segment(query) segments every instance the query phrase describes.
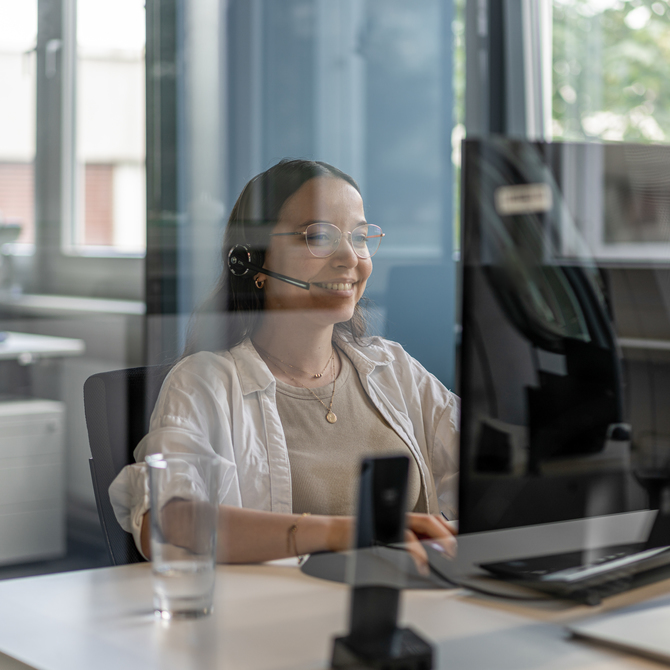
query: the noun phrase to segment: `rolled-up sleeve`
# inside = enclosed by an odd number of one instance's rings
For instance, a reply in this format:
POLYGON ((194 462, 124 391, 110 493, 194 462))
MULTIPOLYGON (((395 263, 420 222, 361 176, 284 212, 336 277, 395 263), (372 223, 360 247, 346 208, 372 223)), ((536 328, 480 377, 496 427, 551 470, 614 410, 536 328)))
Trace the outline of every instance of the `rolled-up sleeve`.
POLYGON ((141 551, 140 534, 143 515, 148 511, 150 505, 149 501, 148 480, 145 463, 128 465, 124 468, 110 485, 109 492, 111 503, 117 520, 123 529, 133 535, 137 548, 141 551))
MULTIPOLYGON (((150 507, 148 467, 144 461, 149 454, 173 454, 186 453, 214 457, 219 461, 220 473, 218 497, 220 504, 242 506, 231 442, 230 414, 226 401, 226 394, 222 380, 217 378, 207 360, 212 354, 198 354, 177 365, 166 378, 151 418, 149 433, 141 440, 134 452, 137 463, 125 466, 109 487, 110 500, 117 519, 122 528, 132 534, 139 550, 142 519, 150 507)), ((171 489, 171 496, 187 499, 197 498, 197 493, 186 476, 171 489)))
POLYGON ((438 421, 435 431, 432 455, 432 468, 440 510, 451 520, 458 519, 458 487, 459 473, 460 399, 454 394, 449 392, 448 402, 438 421))
POLYGON ((408 361, 416 387, 414 392, 418 398, 420 409, 421 419, 414 418, 415 434, 420 435, 427 448, 429 465, 433 478, 439 509, 451 520, 458 519, 458 502, 460 431, 460 398, 446 387, 417 361, 403 352, 408 361))

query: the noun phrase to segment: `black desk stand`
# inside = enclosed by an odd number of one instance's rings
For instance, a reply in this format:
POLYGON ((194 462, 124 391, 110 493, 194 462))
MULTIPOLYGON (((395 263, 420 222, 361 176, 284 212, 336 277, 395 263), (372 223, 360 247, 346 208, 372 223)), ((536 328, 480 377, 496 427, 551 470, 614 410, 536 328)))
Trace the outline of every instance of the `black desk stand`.
MULTIPOLYGON (((331 668, 338 670, 432 670, 433 648, 410 628, 397 628, 400 588, 396 586, 372 584, 369 563, 366 567, 364 553, 357 555, 353 573, 354 585, 351 590, 350 631, 348 635, 334 640, 331 668)), ((363 460, 359 496, 356 547, 363 549, 379 544, 389 544, 403 541, 407 490, 408 459, 404 456, 363 460)))
POLYGON ((432 669, 432 647, 409 628, 397 628, 396 621, 400 590, 393 587, 356 587, 352 589, 351 629, 348 636, 335 638, 331 666, 335 669, 416 670, 428 670, 432 669))

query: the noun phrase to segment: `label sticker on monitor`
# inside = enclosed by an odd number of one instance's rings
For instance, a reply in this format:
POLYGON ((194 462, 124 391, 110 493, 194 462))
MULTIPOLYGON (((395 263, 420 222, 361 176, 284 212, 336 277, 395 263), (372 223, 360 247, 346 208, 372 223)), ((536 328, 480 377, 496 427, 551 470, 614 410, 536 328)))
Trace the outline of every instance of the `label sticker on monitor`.
POLYGON ((546 183, 536 183, 505 186, 498 187, 494 194, 496 211, 502 216, 547 212, 553 207, 552 189, 546 183))

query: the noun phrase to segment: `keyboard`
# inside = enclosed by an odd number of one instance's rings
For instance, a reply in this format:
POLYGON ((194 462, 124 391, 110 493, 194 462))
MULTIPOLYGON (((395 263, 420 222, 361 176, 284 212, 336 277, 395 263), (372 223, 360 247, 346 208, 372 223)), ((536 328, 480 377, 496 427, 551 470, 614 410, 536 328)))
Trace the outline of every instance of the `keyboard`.
POLYGON ((589 593, 597 595, 609 595, 607 585, 613 587, 613 592, 623 590, 634 576, 643 572, 670 565, 670 546, 648 548, 644 543, 612 546, 596 549, 533 557, 522 558, 501 562, 479 564, 482 568, 496 576, 534 588, 567 597, 588 598, 589 593))

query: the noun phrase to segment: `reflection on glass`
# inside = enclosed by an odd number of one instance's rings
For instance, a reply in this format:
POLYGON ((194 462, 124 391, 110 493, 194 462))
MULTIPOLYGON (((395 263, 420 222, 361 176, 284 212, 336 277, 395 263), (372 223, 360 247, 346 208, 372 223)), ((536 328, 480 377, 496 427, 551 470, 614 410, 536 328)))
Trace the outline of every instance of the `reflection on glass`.
MULTIPOLYGON (((16 43, 11 77, 2 76, 11 104, 1 105, 0 152, 22 143, 19 151, 0 155, 0 207, 6 219, 23 222, 23 241, 31 240, 34 95, 56 94, 58 109, 68 106, 62 123, 44 102, 38 111, 42 178, 36 211, 41 213, 35 264, 18 257, 14 266, 25 295, 3 303, 3 330, 83 341, 80 353, 73 360, 40 359, 24 348, 3 377, 2 392, 63 400, 67 429, 63 476, 51 483, 68 499, 68 527, 97 544, 91 564, 107 560, 100 539, 88 461, 90 453, 81 401, 83 381, 102 371, 125 370, 152 363, 175 363, 183 353, 189 316, 209 292, 221 270, 222 233, 232 205, 248 179, 287 155, 326 160, 347 170, 358 180, 366 203, 366 219, 387 235, 374 258, 375 272, 366 288, 371 302, 363 310, 373 323, 367 331, 399 342, 449 389, 454 385, 454 293, 452 237, 454 177, 448 149, 452 125, 452 46, 456 46, 457 71, 463 74, 463 23, 450 2, 401 0, 337 2, 286 0, 268 2, 186 3, 186 14, 173 17, 163 11, 149 33, 163 48, 148 53, 149 90, 158 94, 146 120, 143 107, 145 4, 142 0, 74 0, 61 3, 77 17, 75 37, 67 20, 62 27, 40 12, 40 57, 44 63, 49 40, 49 80, 41 67, 39 83, 33 80, 37 0, 0 1, 0 48, 16 43), (165 199, 154 205, 154 254, 144 266, 139 259, 103 258, 142 250, 144 243, 144 122, 155 145, 150 176, 160 171, 165 199), (75 198, 60 166, 77 153, 75 198), (176 134, 151 132, 173 119, 180 129, 176 134), (23 174, 18 181, 4 170, 20 163, 23 174), (147 272, 148 319, 144 320, 144 268, 147 272), (76 77, 69 77, 75 39, 77 43, 76 77), (45 150, 61 143, 60 156, 45 150), (174 165, 155 156, 177 156, 174 165), (57 69, 60 55, 68 67, 57 69)), ((230 346, 234 319, 225 304, 199 331, 221 352, 230 346)), ((109 424, 128 442, 125 419, 138 429, 120 460, 138 444, 143 426, 120 393, 118 418, 109 424)), ((321 437, 334 385, 325 384, 324 407, 304 391, 320 414, 312 429, 315 444, 321 437)), ((346 386, 338 381, 331 410, 342 428, 346 414, 337 398, 346 386)), ((332 362, 322 361, 312 372, 330 381, 332 362)), ((327 281, 322 290, 331 291, 348 281, 327 281)), ((297 236, 279 238, 304 251, 297 236)), ((415 493, 422 488, 417 468, 411 484, 415 493)), ((348 229, 337 250, 352 247, 348 229)), ((65 515, 62 498, 58 508, 62 531, 65 515)), ((463 75, 455 83, 462 101, 463 75)), ((452 462, 440 465, 440 473, 456 467, 452 462)), ((341 504, 351 510, 353 494, 341 504)), ((280 268, 291 277, 295 267, 280 268)), ((252 278, 246 288, 257 292, 252 278)), ((130 404, 142 416, 141 404, 130 404)), ((245 446, 247 433, 236 442, 245 446)))
POLYGON ((664 178, 655 167, 670 159, 669 148, 587 144, 549 144, 495 139, 466 142, 466 185, 463 343, 461 392, 463 397, 461 522, 467 531, 531 524, 609 513, 659 504, 655 481, 660 477, 668 481, 668 428, 666 414, 658 411, 670 393, 668 355, 670 344, 669 268, 658 264, 658 250, 640 243, 652 220, 659 231, 664 227, 664 178), (615 223, 635 240, 616 263, 606 233, 615 223), (501 210, 499 192, 526 194, 526 205, 511 211, 501 210), (552 195, 543 200, 527 195, 541 187, 552 195))
MULTIPOLYGON (((603 235, 604 247, 629 249, 633 254, 635 245, 641 244, 648 248, 652 244, 662 243, 667 249, 670 244, 670 157, 664 148, 652 146, 627 146, 618 151, 609 151, 604 199, 606 212, 603 235)), ((644 256, 644 251, 637 255, 644 256)))

